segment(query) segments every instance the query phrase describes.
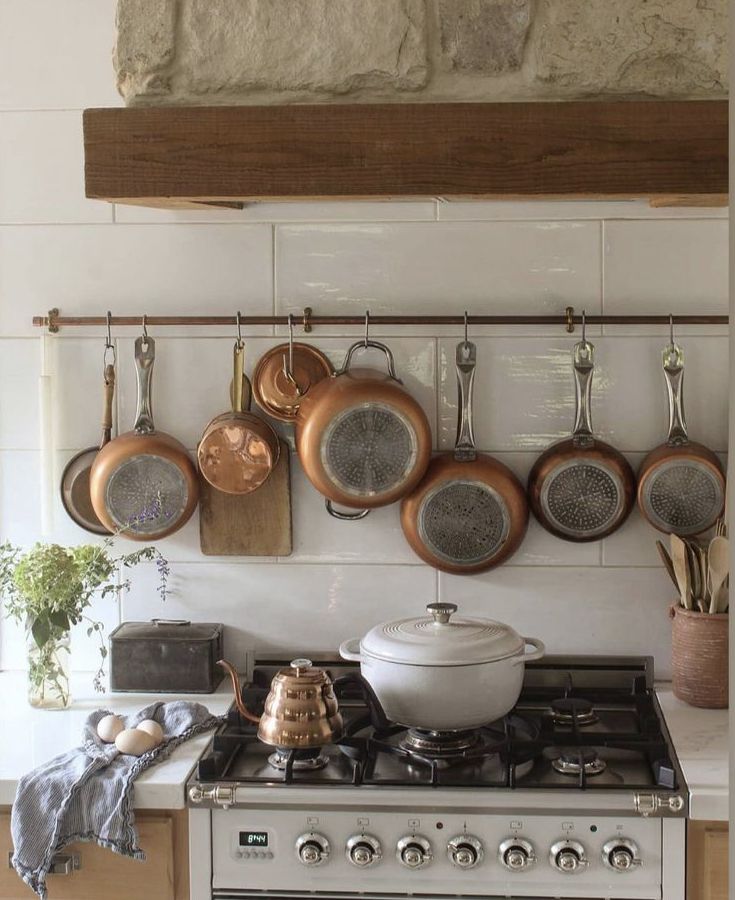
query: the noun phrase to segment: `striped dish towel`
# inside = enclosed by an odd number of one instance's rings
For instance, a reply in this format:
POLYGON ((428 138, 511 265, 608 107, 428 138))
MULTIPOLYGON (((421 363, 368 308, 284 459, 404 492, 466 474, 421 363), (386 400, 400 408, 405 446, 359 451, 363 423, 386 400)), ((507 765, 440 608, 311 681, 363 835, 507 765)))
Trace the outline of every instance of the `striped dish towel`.
POLYGON ((165 735, 162 744, 139 757, 120 754, 114 744, 104 744, 97 735, 97 722, 110 712, 98 709, 84 723, 83 744, 21 777, 12 810, 11 826, 14 849, 12 864, 20 876, 42 900, 47 898, 46 880, 53 856, 72 842, 94 842, 119 854, 141 860, 145 859, 144 851, 139 847, 133 809, 133 782, 137 775, 154 763, 165 758, 180 744, 195 735, 218 725, 223 719, 211 715, 203 705, 186 701, 156 702, 132 716, 124 717, 125 727, 132 728, 145 719, 155 719, 161 726, 165 735))

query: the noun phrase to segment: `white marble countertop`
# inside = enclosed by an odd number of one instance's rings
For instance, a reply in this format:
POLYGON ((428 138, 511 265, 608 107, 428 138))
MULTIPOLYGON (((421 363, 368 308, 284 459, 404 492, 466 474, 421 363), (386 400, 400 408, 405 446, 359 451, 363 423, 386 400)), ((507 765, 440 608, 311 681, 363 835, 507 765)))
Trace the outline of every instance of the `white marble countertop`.
MULTIPOLYGON (((89 714, 96 709, 105 708, 122 715, 129 715, 158 700, 184 699, 202 703, 215 715, 224 714, 232 702, 232 689, 229 680, 222 681, 216 693, 195 695, 110 693, 98 694, 92 689, 92 674, 71 676, 72 704, 67 710, 51 711, 32 709, 27 702, 25 672, 0 672, 0 695, 3 699, 2 724, 0 731, 0 806, 13 804, 18 780, 24 773, 81 743, 83 724, 89 714)), ((184 786, 196 762, 206 746, 212 731, 195 737, 180 746, 165 760, 150 767, 135 780, 134 803, 136 808, 161 809, 177 809, 185 806, 184 786)))
POLYGON ((728 781, 729 758, 728 737, 728 710, 711 710, 692 707, 674 697, 670 684, 656 684, 656 691, 682 770, 690 791, 689 818, 705 820, 728 820, 729 814, 728 781))

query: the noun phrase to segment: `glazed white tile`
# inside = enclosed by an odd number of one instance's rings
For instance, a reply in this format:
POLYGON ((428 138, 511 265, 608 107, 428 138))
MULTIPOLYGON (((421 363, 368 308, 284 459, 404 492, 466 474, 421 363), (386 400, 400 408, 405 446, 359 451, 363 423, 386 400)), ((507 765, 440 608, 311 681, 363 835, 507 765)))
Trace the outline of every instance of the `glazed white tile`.
POLYGON ((39 405, 38 380, 40 373, 40 346, 38 341, 23 339, 0 339, 0 449, 37 449, 39 445, 39 405))
POLYGON ((671 627, 668 612, 671 596, 666 577, 659 568, 528 568, 520 578, 516 569, 503 567, 471 578, 440 574, 440 600, 458 604, 462 613, 486 616, 509 624, 522 634, 542 638, 548 653, 612 654, 654 655, 657 678, 670 678, 671 627))
POLYGON ((697 221, 671 220, 667 221, 609 222, 604 223, 604 310, 606 314, 620 315, 645 313, 666 315, 670 313, 728 314, 728 222, 723 220, 697 221))
POLYGON ((84 180, 84 159, 81 111, 35 111, 31 112, 0 112, 0 224, 61 223, 112 223, 112 209, 108 203, 85 199, 84 180))
POLYGON ((112 57, 115 35, 115 0, 21 0, 0 0, 0 108, 15 109, 81 109, 93 106, 120 106, 123 102, 116 91, 112 57))
POLYGON ((151 566, 136 570, 131 590, 122 599, 124 620, 148 620, 153 617, 184 618, 196 621, 217 621, 226 624, 225 642, 226 652, 235 664, 242 664, 247 651, 334 651, 342 640, 361 635, 378 622, 406 615, 421 614, 426 604, 436 598, 436 574, 426 567, 404 566, 376 566, 304 565, 296 566, 221 564, 215 566, 182 563, 171 567, 170 594, 165 602, 159 602, 156 592, 157 577, 151 566))
POLYGON ((20 451, 3 449, 0 453, 0 543, 7 541, 16 546, 28 547, 40 539, 41 530, 39 472, 40 460, 40 452, 30 450, 20 451))
POLYGON ((343 201, 261 202, 247 203, 242 210, 223 209, 177 210, 152 209, 131 205, 116 205, 115 218, 117 222, 295 222, 435 221, 436 216, 436 205, 434 201, 396 201, 379 202, 369 201, 343 201))
MULTIPOLYGON (((562 314, 568 304, 594 312, 600 311, 600 240, 598 223, 562 222, 456 223, 433 223, 276 226, 276 309, 279 314, 293 313, 298 317, 307 305, 317 314, 363 315, 367 308, 374 314, 462 314, 466 309, 472 314, 562 314)), ((374 334, 391 333, 391 327, 375 326, 374 334)), ((445 333, 442 328, 431 327, 431 334, 445 333)))
MULTIPOLYGON (((570 356, 575 337, 559 340, 498 338, 477 340, 478 355, 474 405, 475 435, 479 447, 489 450, 540 450, 570 432, 574 415, 574 390, 570 356)), ((595 433, 622 451, 647 451, 664 441, 667 423, 665 386, 661 369, 661 342, 651 337, 606 337, 595 339, 595 373, 592 392, 592 416, 595 433)), ((719 451, 727 447, 727 418, 728 350, 726 337, 690 337, 684 345, 686 356, 685 402, 691 437, 719 451)), ((439 343, 438 359, 439 385, 439 444, 446 449, 452 446, 455 438, 457 413, 456 380, 454 367, 455 343, 443 338, 439 343)))
MULTIPOLYGON (((55 342, 56 365, 54 381, 55 413, 55 447, 59 450, 76 450, 99 444, 101 436, 101 425, 103 410, 103 366, 104 342, 99 338, 91 338, 77 332, 65 335, 55 342)), ((113 409, 113 434, 115 431, 115 403, 113 409)))
MULTIPOLYGON (((173 434, 191 450, 196 447, 206 424, 216 415, 226 410, 229 404, 229 385, 232 375, 232 338, 161 338, 156 339, 156 359, 154 373, 154 414, 157 427, 173 434)), ((397 369, 406 389, 424 408, 434 433, 436 426, 435 361, 435 341, 421 338, 403 338, 391 342, 397 369)), ((118 375, 119 421, 125 430, 131 426, 135 417, 136 391, 132 338, 119 340, 118 375)), ((275 338, 256 337, 246 341, 246 370, 249 375, 264 352, 282 341, 275 338)), ((317 344, 330 358, 335 366, 341 365, 350 340, 342 338, 311 338, 311 342, 317 344)), ((384 367, 383 356, 371 350, 365 357, 366 364, 384 367)))
MULTIPOLYGON (((0 226, 0 334, 38 334, 30 318, 56 305, 66 315, 103 315, 109 308, 115 315, 170 314, 234 314, 239 308, 243 314, 268 315, 272 313, 272 236, 270 226, 173 225, 68 225, 60 226, 0 226)), ((103 329, 89 329, 85 334, 103 333, 103 329)), ((166 334, 178 333, 175 328, 167 328, 166 334)))
POLYGON ((717 208, 705 207, 678 207, 656 208, 644 199, 610 201, 598 200, 561 200, 485 200, 469 201, 439 200, 437 207, 437 216, 440 221, 504 221, 525 220, 550 221, 554 220, 623 219, 728 219, 728 207, 717 208))

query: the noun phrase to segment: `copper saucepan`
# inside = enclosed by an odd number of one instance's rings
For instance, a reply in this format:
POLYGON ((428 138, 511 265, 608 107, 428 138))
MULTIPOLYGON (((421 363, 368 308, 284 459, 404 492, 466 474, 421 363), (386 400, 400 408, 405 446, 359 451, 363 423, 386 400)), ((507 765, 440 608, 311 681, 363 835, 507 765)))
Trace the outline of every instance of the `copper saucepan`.
POLYGON ((272 427, 256 415, 246 410, 250 405, 250 385, 244 375, 244 344, 239 340, 234 344, 233 361, 234 375, 232 387, 232 410, 213 418, 205 429, 197 450, 197 456, 200 470, 204 478, 216 489, 231 494, 247 494, 259 488, 267 479, 278 461, 280 450, 278 437, 272 427), (247 403, 244 396, 247 391, 247 403))
POLYGON ((317 490, 326 498, 328 511, 340 518, 355 518, 365 515, 365 510, 393 503, 413 489, 422 477, 429 462, 431 450, 430 426, 422 408, 405 390, 396 374, 393 356, 385 344, 367 338, 350 346, 342 369, 314 385, 302 399, 296 418, 296 446, 306 475, 317 490), (388 374, 370 368, 352 368, 353 356, 367 348, 377 349, 386 356, 388 374), (332 502, 363 511, 356 514, 337 513, 332 507, 332 502))
POLYGON ((634 505, 635 493, 635 478, 629 463, 618 450, 594 437, 591 423, 590 404, 592 380, 594 369, 594 346, 584 338, 574 346, 572 354, 576 401, 575 425, 571 436, 553 444, 536 460, 528 478, 528 498, 535 516, 546 530, 565 540, 579 542, 599 540, 612 533, 622 525, 634 505))
POLYGON ((725 478, 720 461, 714 452, 702 444, 690 441, 685 421, 683 403, 683 379, 684 369, 682 349, 672 339, 671 343, 663 350, 663 369, 666 381, 669 405, 669 428, 666 442, 653 450, 645 457, 639 470, 637 498, 641 513, 651 525, 660 531, 682 535, 697 535, 713 527, 725 506, 725 478))
POLYGON ((477 453, 473 433, 472 398, 476 361, 476 345, 466 340, 457 346, 456 357, 459 403, 457 438, 454 451, 434 458, 418 486, 403 499, 401 506, 401 525, 411 547, 425 562, 441 570, 458 574, 468 574, 488 570, 502 563, 518 549, 527 530, 528 508, 523 487, 509 468, 489 455, 477 453))
POLYGON ((217 663, 229 673, 232 682, 235 702, 239 712, 246 720, 258 724, 258 738, 266 744, 282 749, 308 749, 324 746, 340 739, 343 731, 343 723, 331 680, 325 671, 313 666, 309 659, 294 659, 289 668, 280 670, 273 679, 262 716, 256 716, 248 710, 242 698, 237 671, 228 661, 222 659, 217 663))
POLYGON ((130 539, 143 541, 162 538, 181 528, 191 516, 197 504, 199 492, 196 470, 184 446, 171 435, 155 430, 152 412, 151 395, 152 372, 155 359, 155 340, 144 335, 135 341, 135 357, 138 385, 136 422, 132 431, 119 435, 100 450, 93 464, 90 477, 90 491, 93 508, 101 522, 110 532, 119 532, 130 539))

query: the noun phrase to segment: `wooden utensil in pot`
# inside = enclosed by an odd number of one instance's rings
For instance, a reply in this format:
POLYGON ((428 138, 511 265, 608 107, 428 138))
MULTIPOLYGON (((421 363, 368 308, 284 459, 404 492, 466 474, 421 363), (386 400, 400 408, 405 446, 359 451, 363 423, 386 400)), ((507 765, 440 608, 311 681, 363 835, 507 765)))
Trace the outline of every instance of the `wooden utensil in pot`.
POLYGON ((725 504, 725 479, 719 459, 711 450, 703 445, 689 440, 683 409, 683 353, 672 339, 663 352, 663 370, 666 381, 669 409, 669 428, 666 442, 653 450, 644 458, 638 473, 637 499, 641 513, 653 527, 663 532, 684 535, 697 535, 714 526, 721 515, 725 504))
POLYGON ((491 456, 477 453, 474 440, 472 416, 472 397, 476 360, 476 345, 466 340, 457 346, 456 362, 459 396, 458 432, 454 451, 434 458, 417 487, 403 499, 401 506, 401 524, 408 543, 425 562, 441 570, 458 574, 468 574, 487 570, 500 564, 518 549, 526 532, 528 521, 528 509, 523 487, 509 468, 491 456))
POLYGON ((136 421, 132 431, 119 435, 100 450, 93 464, 90 479, 90 490, 93 507, 101 522, 111 531, 119 532, 130 539, 144 541, 163 538, 181 528, 191 516, 198 502, 199 492, 196 469, 184 446, 172 436, 156 430, 153 419, 151 397, 152 372, 155 359, 155 341, 146 335, 135 340, 135 358, 138 386, 136 421))
POLYGON ((71 519, 82 528, 92 533, 100 535, 110 534, 110 530, 102 523, 93 508, 90 490, 90 478, 92 466, 99 452, 111 440, 112 422, 112 408, 115 386, 115 366, 107 363, 104 370, 104 396, 102 426, 102 435, 99 445, 81 451, 69 460, 64 469, 61 481, 61 497, 63 506, 71 519))

